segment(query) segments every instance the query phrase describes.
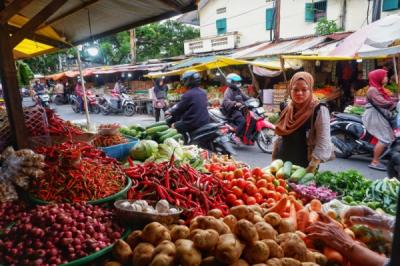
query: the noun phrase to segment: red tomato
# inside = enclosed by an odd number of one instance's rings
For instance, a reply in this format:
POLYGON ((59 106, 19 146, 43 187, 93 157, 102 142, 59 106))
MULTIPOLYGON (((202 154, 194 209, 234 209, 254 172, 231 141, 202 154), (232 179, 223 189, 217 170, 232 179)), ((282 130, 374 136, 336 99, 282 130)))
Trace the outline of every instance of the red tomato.
POLYGON ((264 201, 263 198, 262 194, 258 192, 254 194, 254 198, 256 199, 257 203, 260 203, 264 201))
POLYGON ((257 191, 258 193, 258 191, 257 187, 253 184, 248 184, 250 185, 247 185, 245 189, 246 193, 250 195, 254 195, 257 191))
POLYGON ((227 171, 232 171, 236 170, 236 166, 234 164, 230 164, 231 165, 228 165, 227 169, 229 170, 227 171))
POLYGON ((275 199, 275 192, 270 190, 268 192, 267 190, 266 196, 267 198, 271 198, 275 199))
POLYGON ((215 177, 222 180, 223 179, 223 175, 219 172, 215 173, 214 172, 214 177, 215 177))
POLYGON ((237 186, 237 179, 234 179, 229 182, 232 184, 232 188, 234 186, 237 186))
POLYGON ((276 203, 275 199, 271 198, 268 198, 266 202, 268 205, 271 205, 276 203))
POLYGON ((256 199, 253 197, 251 196, 247 198, 246 203, 248 205, 253 205, 257 203, 256 199))
POLYGON ((244 188, 247 186, 247 182, 242 178, 238 179, 237 180, 237 186, 243 189, 244 188))
POLYGON ((243 177, 243 170, 241 169, 236 169, 234 172, 234 174, 235 178, 239 178, 243 177))
POLYGON ((241 198, 245 203, 246 201, 249 196, 247 194, 243 193, 241 197, 241 198))
POLYGON ((268 183, 266 187, 268 190, 275 190, 275 186, 271 183, 268 183))
POLYGON ((257 179, 256 186, 259 188, 266 188, 267 184, 267 181, 264 179, 259 179, 258 181, 257 179))
POLYGON ((235 186, 233 187, 232 188, 232 193, 236 195, 238 197, 240 197, 243 193, 242 189, 236 186, 235 186))
POLYGON ((252 172, 252 175, 254 175, 258 177, 260 177, 264 174, 261 168, 257 167, 256 167, 254 168, 253 168, 251 172, 252 172))
POLYGON ((262 187, 258 189, 262 196, 267 197, 267 195, 268 189, 264 187, 262 187))
POLYGON ((281 186, 278 186, 278 188, 277 186, 275 190, 280 193, 286 193, 287 192, 285 188, 281 186))
POLYGON ((233 180, 234 179, 234 175, 231 171, 230 173, 228 173, 225 177, 226 180, 233 180))
POLYGON ((231 189, 233 186, 232 182, 230 181, 224 180, 223 183, 228 189, 231 189))
POLYGON ((286 187, 286 181, 282 179, 279 179, 279 185, 283 187, 286 187))
POLYGON ((252 183, 255 184, 256 183, 256 179, 252 177, 247 178, 247 181, 252 183))
POLYGON ((280 200, 282 196, 279 192, 275 192, 275 197, 274 197, 276 201, 280 200))
POLYGON ((240 199, 238 199, 234 201, 233 204, 235 206, 244 205, 244 201, 240 199))
POLYGON ((247 172, 245 172, 243 176, 246 180, 247 179, 251 177, 251 173, 247 172))
POLYGON ((249 171, 249 168, 246 167, 241 169, 242 170, 244 174, 249 173, 250 169, 249 171))
POLYGON ((270 175, 266 175, 266 178, 269 183, 272 183, 275 178, 274 176, 270 175))
POLYGON ((287 218, 291 215, 287 212, 284 212, 281 214, 281 218, 287 218))
POLYGON ((233 204, 237 199, 236 195, 232 193, 229 193, 226 197, 227 202, 233 204))

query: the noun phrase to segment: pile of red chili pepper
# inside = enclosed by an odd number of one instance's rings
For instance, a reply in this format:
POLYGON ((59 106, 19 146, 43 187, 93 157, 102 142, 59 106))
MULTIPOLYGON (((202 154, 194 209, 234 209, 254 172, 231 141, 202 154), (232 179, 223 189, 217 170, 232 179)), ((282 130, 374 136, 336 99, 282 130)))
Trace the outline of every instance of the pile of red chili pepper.
POLYGON ((183 209, 188 222, 194 217, 200 215, 206 215, 208 211, 214 208, 218 208, 226 215, 229 209, 225 202, 225 195, 229 193, 229 190, 223 182, 223 181, 211 175, 200 173, 189 165, 185 165, 175 166, 173 158, 168 162, 159 163, 149 162, 142 164, 132 165, 124 171, 132 179, 133 185, 128 194, 128 199, 135 199, 156 200, 165 199, 170 203, 183 209))
POLYGON ((80 142, 67 142, 48 147, 40 147, 35 151, 46 156, 45 162, 47 166, 43 169, 45 174, 33 180, 31 190, 34 196, 42 200, 54 202, 76 202, 96 200, 107 197, 116 193, 122 189, 126 184, 126 178, 124 173, 115 159, 107 157, 103 152, 86 143, 80 142))
POLYGON ((129 142, 128 141, 126 138, 125 138, 119 133, 115 134, 117 135, 98 135, 94 138, 93 143, 96 147, 106 147, 120 144, 129 142))
POLYGON ((46 114, 48 122, 48 131, 50 135, 61 135, 63 136, 68 135, 66 136, 80 135, 84 133, 81 129, 73 125, 71 122, 61 119, 52 109, 46 108, 46 114))

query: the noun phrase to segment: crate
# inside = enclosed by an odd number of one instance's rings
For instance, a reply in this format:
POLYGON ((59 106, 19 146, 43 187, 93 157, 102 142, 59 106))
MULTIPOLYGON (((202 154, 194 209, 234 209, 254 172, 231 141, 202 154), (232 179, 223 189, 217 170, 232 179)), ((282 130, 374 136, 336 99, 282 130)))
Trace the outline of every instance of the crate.
POLYGON ((129 137, 125 137, 130 140, 129 141, 128 143, 124 143, 107 147, 98 147, 103 151, 104 151, 107 156, 110 157, 117 159, 117 160, 122 161, 128 157, 130 151, 139 141, 138 139, 129 137))

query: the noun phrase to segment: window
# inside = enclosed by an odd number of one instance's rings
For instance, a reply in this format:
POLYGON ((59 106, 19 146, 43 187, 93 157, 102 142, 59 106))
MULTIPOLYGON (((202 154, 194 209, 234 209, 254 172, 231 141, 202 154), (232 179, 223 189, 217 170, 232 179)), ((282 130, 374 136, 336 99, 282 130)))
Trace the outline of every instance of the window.
POLYGON ((225 34, 227 30, 226 19, 227 18, 222 18, 224 19, 220 19, 216 20, 216 24, 217 32, 218 35, 223 34, 225 34))
POLYGON ((275 8, 270 8, 266 9, 266 30, 271 30, 275 28, 275 8))
POLYGON ((224 8, 220 8, 216 10, 216 13, 219 14, 226 13, 226 7, 222 7, 224 8))
POLYGON ((326 17, 327 7, 327 1, 321 1, 317 2, 311 3, 306 3, 305 6, 305 21, 308 22, 316 22, 320 20, 321 19, 326 17))
POLYGON ((383 0, 382 11, 387 11, 394 10, 400 8, 400 1, 398 0, 383 0))

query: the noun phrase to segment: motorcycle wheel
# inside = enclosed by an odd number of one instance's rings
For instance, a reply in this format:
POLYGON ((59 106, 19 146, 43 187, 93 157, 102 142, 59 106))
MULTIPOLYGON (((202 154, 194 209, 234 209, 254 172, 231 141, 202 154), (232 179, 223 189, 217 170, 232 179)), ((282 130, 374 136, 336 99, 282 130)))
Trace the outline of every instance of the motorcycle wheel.
POLYGON ((75 113, 79 113, 80 111, 80 107, 78 102, 74 101, 71 103, 71 106, 73 110, 75 113))
POLYGON ((259 133, 256 141, 258 146, 261 150, 262 152, 271 154, 273 150, 273 144, 275 137, 275 133, 273 129, 268 128, 264 128, 259 133))
POLYGON ((331 132, 331 140, 334 146, 335 154, 336 157, 339 158, 347 159, 348 158, 352 155, 351 152, 345 151, 343 148, 343 147, 349 138, 345 133, 341 132, 331 132))
POLYGON ((99 114, 101 111, 101 107, 100 109, 99 105, 96 104, 92 106, 91 105, 91 109, 94 114, 99 114))
POLYGON ((111 112, 111 107, 106 103, 104 103, 104 105, 100 107, 100 110, 103 115, 109 115, 111 112))
POLYGON ((123 111, 125 116, 133 116, 135 113, 135 106, 132 104, 128 104, 125 106, 124 107, 123 111))

